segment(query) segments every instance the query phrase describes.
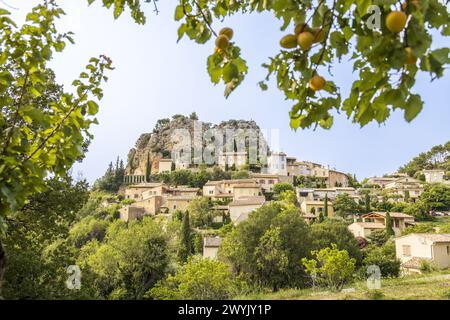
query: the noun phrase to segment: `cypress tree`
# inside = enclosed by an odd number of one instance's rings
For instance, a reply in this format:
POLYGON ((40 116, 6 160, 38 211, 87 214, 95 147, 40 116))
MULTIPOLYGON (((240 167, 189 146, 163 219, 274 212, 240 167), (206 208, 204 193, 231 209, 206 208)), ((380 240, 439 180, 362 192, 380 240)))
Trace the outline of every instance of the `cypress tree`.
POLYGON ((365 198, 365 209, 366 213, 369 213, 371 211, 371 207, 370 194, 368 193, 366 193, 365 198))
POLYGON ((404 195, 404 200, 405 202, 409 202, 410 200, 410 195, 409 190, 405 190, 404 195))
POLYGON ((146 174, 145 178, 146 182, 150 182, 151 170, 150 156, 149 153, 147 157, 146 168, 146 174))
POLYGON ((323 213, 324 211, 324 217, 328 217, 328 197, 326 193, 324 201, 324 208, 323 213))
POLYGON ((389 212, 386 212, 386 232, 387 238, 391 238, 390 237, 395 235, 392 224, 392 219, 389 212))
POLYGON ((183 217, 183 219, 180 238, 180 243, 178 253, 178 258, 180 262, 186 262, 188 258, 192 253, 192 241, 191 230, 190 225, 189 212, 186 212, 183 217))
POLYGON ((319 223, 323 222, 325 218, 324 219, 324 214, 321 212, 320 212, 318 221, 319 223))

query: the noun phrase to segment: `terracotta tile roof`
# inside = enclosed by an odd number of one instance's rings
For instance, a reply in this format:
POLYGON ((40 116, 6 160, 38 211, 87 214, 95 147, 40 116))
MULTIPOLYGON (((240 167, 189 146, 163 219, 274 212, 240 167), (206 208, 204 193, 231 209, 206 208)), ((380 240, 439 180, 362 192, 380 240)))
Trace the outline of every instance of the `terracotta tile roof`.
POLYGON ((237 199, 233 201, 229 204, 230 207, 234 206, 253 205, 263 205, 265 202, 265 197, 261 196, 256 196, 252 197, 248 197, 237 199))
POLYGON ((409 260, 401 264, 402 267, 410 269, 420 269, 422 261, 432 262, 433 260, 428 258, 414 257, 409 260))
POLYGON ((371 222, 353 222, 355 223, 352 223, 360 226, 364 228, 375 229, 385 229, 385 225, 381 224, 383 223, 371 222))
POLYGON ((430 242, 434 243, 441 242, 450 242, 450 234, 448 233, 444 234, 444 233, 439 234, 429 233, 413 233, 404 236, 400 238, 414 236, 418 236, 430 241, 430 242))
MULTIPOLYGON (((389 212, 392 219, 393 218, 407 218, 414 219, 414 217, 410 215, 405 214, 400 212, 389 212)), ((363 217, 367 215, 375 214, 380 215, 384 217, 386 216, 386 212, 371 212, 369 213, 363 216, 363 217)))

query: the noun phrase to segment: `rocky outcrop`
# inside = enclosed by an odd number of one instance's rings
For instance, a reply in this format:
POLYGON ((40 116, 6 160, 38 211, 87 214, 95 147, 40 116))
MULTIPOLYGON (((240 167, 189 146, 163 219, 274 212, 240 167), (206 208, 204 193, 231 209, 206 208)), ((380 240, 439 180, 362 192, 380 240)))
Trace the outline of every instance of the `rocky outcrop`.
MULTIPOLYGON (((159 160, 163 158, 170 158, 176 141, 173 138, 176 129, 183 129, 190 134, 192 142, 194 139, 194 124, 199 127, 201 126, 203 132, 209 129, 222 129, 224 133, 229 129, 237 130, 242 128, 241 132, 249 132, 249 129, 254 130, 253 132, 260 132, 260 128, 254 121, 236 120, 223 121, 219 124, 204 123, 178 114, 170 119, 161 119, 157 121, 155 127, 151 133, 145 133, 140 136, 137 141, 134 148, 129 151, 125 175, 145 175, 147 163, 147 159, 150 159, 152 174, 158 171, 159 160)), ((260 139, 259 142, 267 144, 264 139, 260 139)))

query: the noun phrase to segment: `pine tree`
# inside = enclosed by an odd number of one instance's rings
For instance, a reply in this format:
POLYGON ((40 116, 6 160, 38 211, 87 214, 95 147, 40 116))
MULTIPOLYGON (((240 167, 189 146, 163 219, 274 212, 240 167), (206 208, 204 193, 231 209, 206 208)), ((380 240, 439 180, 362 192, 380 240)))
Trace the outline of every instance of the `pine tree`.
POLYGON ((178 253, 178 258, 180 262, 186 262, 188 258, 192 253, 193 252, 192 243, 191 227, 190 226, 189 212, 185 212, 183 219, 181 232, 180 239, 180 243, 178 253))
POLYGON ((392 219, 389 212, 386 212, 386 234, 388 238, 395 235, 392 224, 392 219))
POLYGON ((146 165, 146 173, 145 178, 146 182, 150 182, 151 170, 151 166, 150 157, 149 153, 148 153, 146 165))
POLYGON ((328 217, 328 196, 326 193, 324 201, 324 208, 323 212, 324 217, 328 217))

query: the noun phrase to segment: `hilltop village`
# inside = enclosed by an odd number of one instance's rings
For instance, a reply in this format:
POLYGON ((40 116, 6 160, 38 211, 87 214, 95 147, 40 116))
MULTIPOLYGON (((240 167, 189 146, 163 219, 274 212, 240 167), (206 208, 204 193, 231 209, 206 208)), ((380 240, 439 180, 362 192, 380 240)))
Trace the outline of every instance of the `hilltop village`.
MULTIPOLYGON (((443 267, 450 267, 450 234, 433 234, 430 239, 425 235, 401 237, 407 227, 416 225, 416 216, 402 212, 405 205, 417 202, 427 184, 448 184, 446 171, 439 169, 423 170, 415 174, 416 179, 405 173, 395 173, 380 177, 371 177, 359 183, 354 176, 317 163, 299 160, 282 152, 269 151, 266 166, 248 166, 248 153, 236 152, 220 152, 217 164, 211 166, 201 165, 191 165, 160 155, 151 162, 147 156, 147 164, 131 170, 129 164, 119 191, 126 204, 120 210, 120 219, 127 222, 149 216, 163 216, 170 217, 188 212, 193 208, 203 205, 210 220, 209 227, 196 229, 203 235, 203 256, 215 259, 222 240, 217 230, 224 225, 229 223, 235 226, 247 220, 254 211, 274 201, 287 201, 298 210, 298 214, 310 225, 328 219, 340 219, 348 222, 348 228, 362 246, 369 241, 371 234, 391 229, 394 237, 398 237, 397 258, 401 260, 404 269, 419 270, 419 259, 434 259, 427 253, 427 249, 416 245, 417 237, 425 237, 430 245, 434 245, 437 236, 444 240, 443 257, 436 257, 443 267), (187 179, 185 185, 181 177, 191 175, 204 177, 194 185, 187 179)), ((446 216, 447 212, 433 212, 432 214, 446 216)), ((434 251, 437 256, 440 251, 434 251)))

